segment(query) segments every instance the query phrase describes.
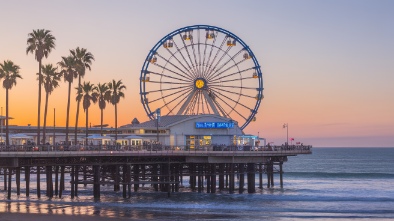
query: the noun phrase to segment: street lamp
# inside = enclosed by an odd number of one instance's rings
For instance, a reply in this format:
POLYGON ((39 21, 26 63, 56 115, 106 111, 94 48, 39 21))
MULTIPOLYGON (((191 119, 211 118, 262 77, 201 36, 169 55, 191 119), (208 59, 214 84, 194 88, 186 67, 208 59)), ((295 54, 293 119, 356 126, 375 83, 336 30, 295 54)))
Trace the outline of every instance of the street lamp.
POLYGON ((284 126, 282 127, 287 129, 287 139, 286 146, 288 146, 288 123, 286 123, 283 125, 284 126))

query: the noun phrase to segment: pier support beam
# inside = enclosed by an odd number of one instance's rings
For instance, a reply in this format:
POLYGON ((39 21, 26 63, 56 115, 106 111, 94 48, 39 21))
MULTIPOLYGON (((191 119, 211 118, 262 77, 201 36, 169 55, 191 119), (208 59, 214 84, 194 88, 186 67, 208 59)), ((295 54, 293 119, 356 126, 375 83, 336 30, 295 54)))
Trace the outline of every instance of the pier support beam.
POLYGON ((283 188, 283 162, 280 162, 279 166, 280 168, 280 187, 283 188))
POLYGON ((75 178, 74 174, 75 172, 75 166, 71 166, 71 171, 70 175, 71 179, 71 199, 74 199, 75 195, 75 184, 74 186, 75 178))
POLYGON ((127 183, 128 185, 127 178, 127 166, 125 163, 122 168, 122 192, 123 198, 126 198, 127 196, 127 185, 128 187, 127 183))
POLYGON ((248 193, 255 193, 255 164, 253 163, 248 163, 247 166, 247 172, 248 188, 248 193))
POLYGON ((219 165, 219 191, 223 191, 224 189, 224 176, 225 170, 224 172, 225 164, 221 163, 219 165))
POLYGON ((41 171, 40 170, 40 166, 37 166, 37 173, 36 171, 37 178, 37 182, 36 180, 37 184, 37 197, 40 198, 41 196, 40 181, 40 175, 41 171))
POLYGON ((26 188, 25 186, 26 190, 26 197, 29 197, 30 191, 30 168, 29 166, 25 166, 25 174, 26 188))
POLYGON ((139 187, 139 165, 137 164, 136 163, 133 167, 133 172, 134 170, 133 174, 134 176, 133 175, 134 183, 134 192, 137 192, 139 187))
POLYGON ((229 179, 229 193, 232 194, 234 193, 235 189, 235 181, 234 164, 232 163, 230 164, 229 179))
POLYGON ((153 186, 155 191, 158 191, 159 187, 158 189, 159 186, 157 182, 158 182, 158 166, 157 164, 153 164, 152 167, 152 181, 154 182, 153 186))
POLYGON ((245 164, 242 163, 238 164, 239 180, 239 192, 241 195, 244 191, 244 165, 245 164))
MULTIPOLYGON (((7 199, 10 200, 11 198, 11 189, 12 173, 12 168, 8 168, 8 190, 7 199)), ((3 171, 6 172, 6 170, 3 171)))
POLYGON ((6 192, 7 188, 7 168, 5 167, 4 166, 3 171, 4 179, 3 177, 4 184, 4 189, 6 192))
POLYGON ((263 171, 262 164, 259 164, 259 188, 262 189, 263 189, 263 171))
POLYGON ((15 171, 16 179, 17 195, 18 197, 20 194, 20 171, 21 173, 20 167, 17 167, 15 171))
POLYGON ((98 165, 94 165, 93 168, 93 191, 94 199, 100 199, 100 166, 98 165))
POLYGON ((115 192, 120 191, 120 178, 119 165, 115 165, 114 178, 114 190, 115 192))
POLYGON ((65 180, 64 182, 65 176, 65 166, 61 166, 60 179, 59 194, 59 198, 63 197, 62 196, 63 191, 65 188, 64 189, 65 185, 64 184, 65 180))
POLYGON ((216 193, 216 164, 211 164, 211 193, 216 193))
POLYGON ((59 166, 55 166, 55 196, 58 196, 58 191, 59 185, 58 180, 59 170, 59 166))

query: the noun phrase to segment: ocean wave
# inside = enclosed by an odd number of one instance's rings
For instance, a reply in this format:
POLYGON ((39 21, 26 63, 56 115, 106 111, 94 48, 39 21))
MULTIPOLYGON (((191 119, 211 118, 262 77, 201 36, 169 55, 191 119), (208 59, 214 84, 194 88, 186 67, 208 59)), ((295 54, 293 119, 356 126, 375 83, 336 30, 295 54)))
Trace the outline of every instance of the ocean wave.
POLYGON ((351 178, 370 179, 394 179, 394 174, 386 173, 342 173, 322 172, 285 172, 286 176, 291 176, 305 178, 351 178))

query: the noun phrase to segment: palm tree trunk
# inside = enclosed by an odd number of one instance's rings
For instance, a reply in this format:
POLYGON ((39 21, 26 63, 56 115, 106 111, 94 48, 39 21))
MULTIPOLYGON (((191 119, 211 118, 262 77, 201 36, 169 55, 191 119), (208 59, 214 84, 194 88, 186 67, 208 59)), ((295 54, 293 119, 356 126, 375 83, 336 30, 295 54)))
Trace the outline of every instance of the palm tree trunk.
POLYGON ((8 122, 9 112, 8 114, 9 108, 8 101, 9 99, 8 94, 9 90, 7 88, 6 90, 6 145, 8 148, 9 144, 9 126, 8 122))
POLYGON ((115 146, 117 143, 117 105, 115 102, 115 146))
POLYGON ((71 88, 71 82, 69 82, 68 93, 68 98, 67 109, 66 124, 66 146, 68 146, 69 145, 68 140, 68 134, 69 130, 68 132, 69 126, 69 114, 70 104, 71 88))
POLYGON ((88 135, 88 109, 90 108, 87 108, 86 111, 86 132, 85 130, 86 134, 85 141, 85 145, 88 145, 88 137, 87 139, 88 135))
MULTIPOLYGON (((75 130, 75 142, 77 142, 77 137, 78 127, 79 111, 80 104, 80 100, 78 100, 77 105, 76 115, 75 130)), ((80 77, 79 75, 78 84, 78 88, 80 88, 81 75, 80 77)))
POLYGON ((47 114, 48 100, 49 94, 50 93, 46 92, 46 99, 45 103, 44 116, 43 132, 43 144, 45 144, 46 138, 46 124, 47 114))
POLYGON ((39 62, 39 81, 38 98, 38 114, 37 131, 37 145, 41 144, 40 143, 40 119, 41 103, 41 86, 42 82, 41 73, 41 63, 42 59, 40 59, 39 62))
POLYGON ((103 136, 102 129, 103 131, 103 109, 101 109, 101 120, 100 131, 100 135, 103 136))

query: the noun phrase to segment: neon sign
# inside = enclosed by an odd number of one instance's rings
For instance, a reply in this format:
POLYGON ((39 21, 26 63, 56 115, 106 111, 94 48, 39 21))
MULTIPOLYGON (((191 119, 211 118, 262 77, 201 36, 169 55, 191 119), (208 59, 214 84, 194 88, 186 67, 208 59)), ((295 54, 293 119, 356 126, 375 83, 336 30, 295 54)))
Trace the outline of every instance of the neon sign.
POLYGON ((195 122, 195 125, 196 129, 221 129, 234 128, 234 122, 195 122))

